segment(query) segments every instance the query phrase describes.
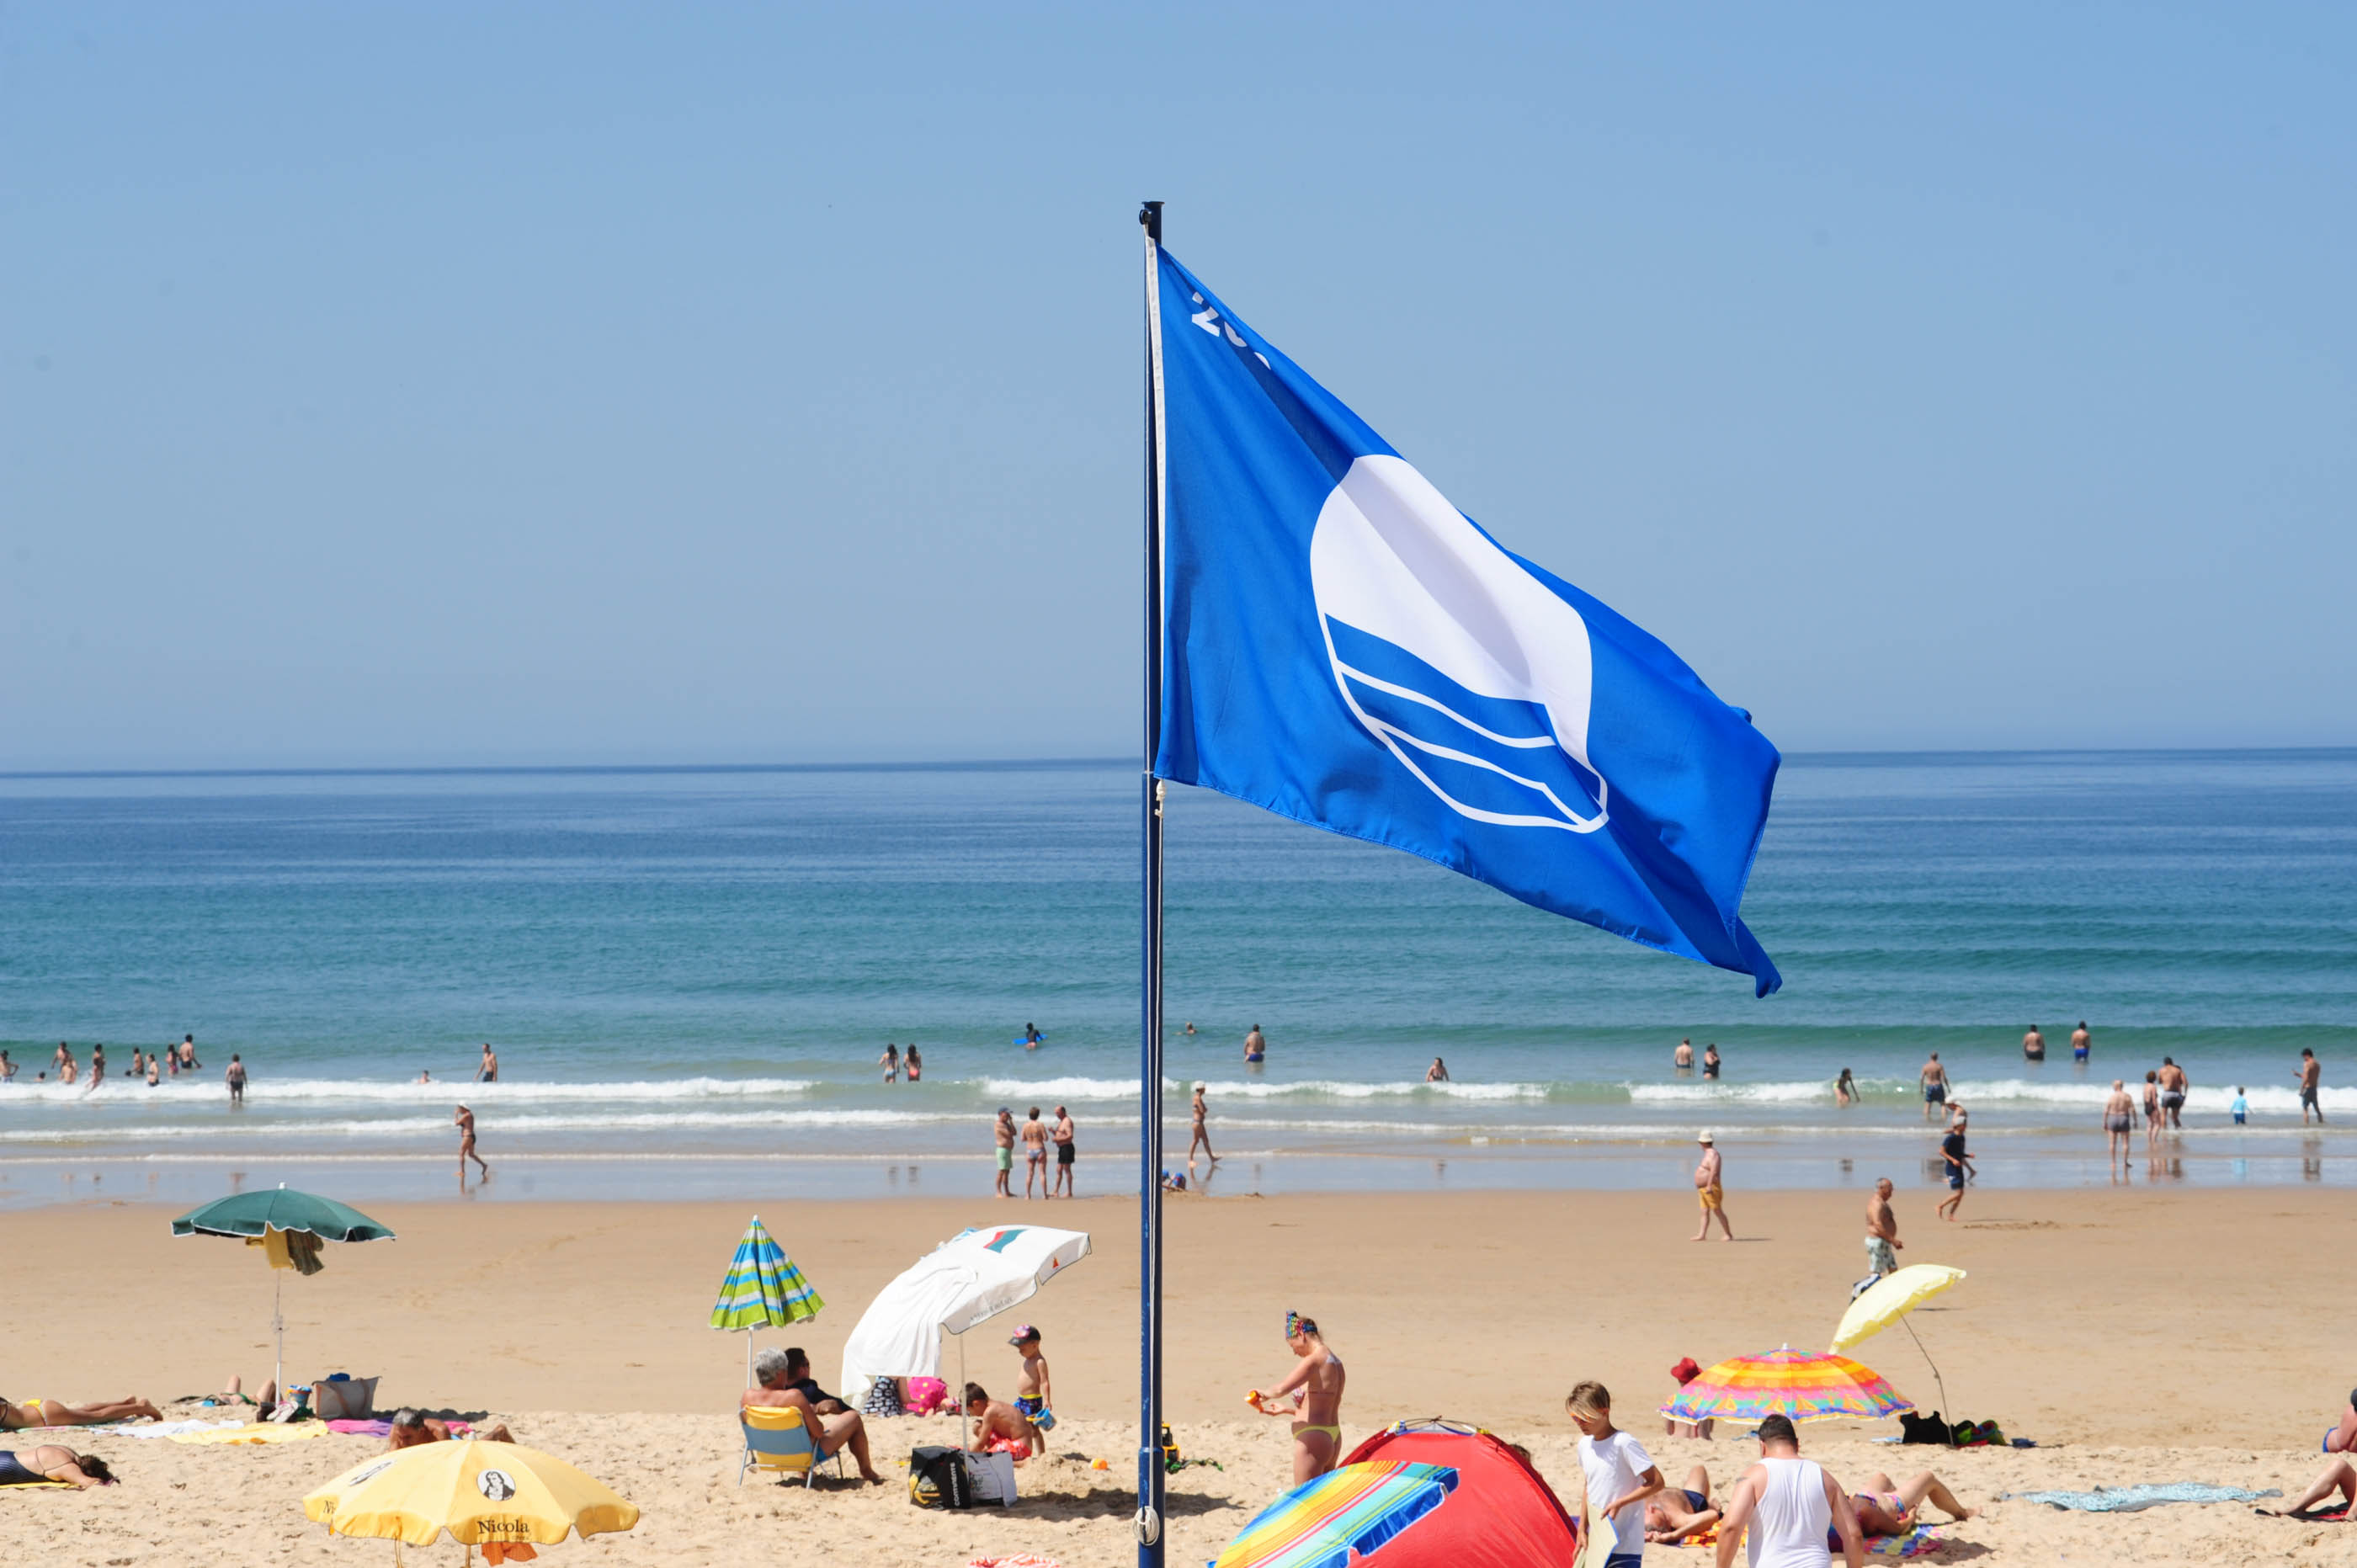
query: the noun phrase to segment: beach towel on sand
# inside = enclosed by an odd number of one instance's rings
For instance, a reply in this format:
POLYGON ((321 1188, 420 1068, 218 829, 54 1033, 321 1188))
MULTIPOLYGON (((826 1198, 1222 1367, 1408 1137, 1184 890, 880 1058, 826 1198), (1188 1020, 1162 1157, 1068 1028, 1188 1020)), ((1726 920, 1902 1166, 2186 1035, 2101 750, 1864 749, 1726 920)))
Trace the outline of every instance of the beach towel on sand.
POLYGON ((186 1444, 273 1444, 322 1437, 328 1434, 325 1423, 308 1422, 290 1424, 259 1423, 169 1434, 169 1441, 186 1444))
POLYGON ((2099 1487, 2093 1491, 2042 1491, 1998 1494, 1999 1500, 2015 1499, 2044 1503, 2061 1509, 2102 1512, 2138 1511, 2163 1504, 2245 1501, 2283 1495, 2276 1487, 2260 1491, 2194 1483, 2171 1483, 2115 1488, 2099 1487))

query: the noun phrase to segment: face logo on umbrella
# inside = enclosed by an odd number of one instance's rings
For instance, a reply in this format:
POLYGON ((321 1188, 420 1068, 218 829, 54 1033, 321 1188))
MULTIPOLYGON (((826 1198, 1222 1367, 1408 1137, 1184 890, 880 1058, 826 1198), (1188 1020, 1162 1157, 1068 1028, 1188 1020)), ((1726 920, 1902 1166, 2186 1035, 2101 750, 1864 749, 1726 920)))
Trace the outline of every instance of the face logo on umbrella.
POLYGON ((515 1495, 516 1487, 512 1478, 506 1473, 497 1469, 487 1469, 479 1474, 476 1479, 477 1487, 486 1498, 495 1502, 508 1500, 515 1495))

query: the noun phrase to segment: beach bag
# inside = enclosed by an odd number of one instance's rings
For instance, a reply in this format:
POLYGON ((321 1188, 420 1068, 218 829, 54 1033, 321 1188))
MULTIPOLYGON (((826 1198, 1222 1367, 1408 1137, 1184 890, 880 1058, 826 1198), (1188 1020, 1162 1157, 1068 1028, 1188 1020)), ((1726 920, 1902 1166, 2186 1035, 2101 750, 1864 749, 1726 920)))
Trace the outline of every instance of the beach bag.
POLYGON ((912 1450, 908 1462, 910 1502, 920 1508, 964 1509, 973 1507, 974 1499, 970 1471, 963 1461, 968 1456, 957 1448, 927 1444, 912 1450))
POLYGON ((1017 1499, 1015 1463, 1011 1455, 1004 1452, 979 1454, 967 1452, 958 1455, 966 1472, 972 1501, 975 1504, 995 1502, 1011 1508, 1017 1499))
POLYGON ((373 1397, 380 1378, 357 1379, 339 1372, 315 1384, 310 1394, 312 1407, 321 1420, 367 1420, 372 1418, 373 1397))
POLYGON ((1910 1412, 1902 1412, 1900 1417, 1902 1430, 1901 1440, 1903 1444, 1926 1444, 1952 1445, 1953 1436, 1948 1424, 1939 1412, 1935 1412, 1928 1416, 1910 1412))

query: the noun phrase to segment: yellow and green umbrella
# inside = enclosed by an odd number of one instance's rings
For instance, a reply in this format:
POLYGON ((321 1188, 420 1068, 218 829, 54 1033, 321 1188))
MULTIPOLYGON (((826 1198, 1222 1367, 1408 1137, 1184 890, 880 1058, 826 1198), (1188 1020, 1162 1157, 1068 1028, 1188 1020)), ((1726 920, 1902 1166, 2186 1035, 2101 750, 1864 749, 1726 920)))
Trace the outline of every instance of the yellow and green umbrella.
POLYGON ((744 1232, 709 1318, 713 1329, 747 1333, 748 1382, 751 1382, 752 1331, 763 1327, 782 1326, 816 1317, 824 1301, 771 1238, 757 1214, 744 1232))
POLYGON ((446 1531, 457 1542, 483 1547, 488 1562, 533 1557, 533 1544, 553 1544, 573 1532, 583 1536, 630 1530, 640 1520, 640 1509, 591 1477, 549 1455, 517 1444, 466 1439, 424 1443, 362 1462, 303 1498, 305 1515, 334 1534, 425 1545, 446 1531))

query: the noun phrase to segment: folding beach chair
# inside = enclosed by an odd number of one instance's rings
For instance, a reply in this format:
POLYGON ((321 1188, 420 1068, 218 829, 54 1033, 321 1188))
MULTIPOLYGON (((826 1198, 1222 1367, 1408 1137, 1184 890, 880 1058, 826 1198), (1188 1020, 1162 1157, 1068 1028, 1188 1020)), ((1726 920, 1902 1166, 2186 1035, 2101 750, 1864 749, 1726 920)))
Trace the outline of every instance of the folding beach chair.
MULTIPOLYGON (((812 1431, 799 1408, 750 1406, 739 1410, 745 1446, 737 1483, 741 1487, 748 1468, 803 1476, 807 1487, 814 1487, 815 1471, 822 1459, 812 1431)), ((833 1456, 838 1479, 842 1475, 842 1454, 839 1448, 833 1456)))

